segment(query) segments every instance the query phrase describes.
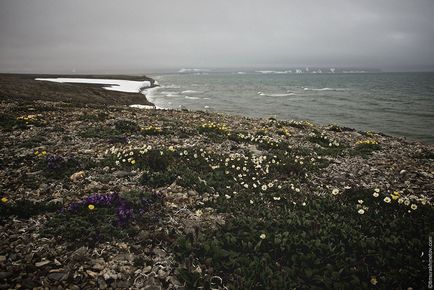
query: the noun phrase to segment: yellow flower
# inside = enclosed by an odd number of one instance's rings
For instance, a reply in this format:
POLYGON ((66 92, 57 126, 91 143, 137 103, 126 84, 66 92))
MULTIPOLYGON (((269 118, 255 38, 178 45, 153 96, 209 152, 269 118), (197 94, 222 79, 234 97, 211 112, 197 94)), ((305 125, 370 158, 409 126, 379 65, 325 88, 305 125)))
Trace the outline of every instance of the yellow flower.
POLYGON ((377 276, 371 276, 371 278, 370 282, 372 285, 376 285, 378 282, 377 278, 375 277, 377 276))
POLYGON ((131 164, 133 165, 137 163, 136 162, 135 160, 131 160, 131 164))
POLYGON ((35 151, 34 154, 34 155, 38 155, 39 153, 39 151, 35 151))
POLYGON ((94 210, 95 208, 96 207, 92 204, 89 204, 88 207, 89 210, 94 210))
POLYGON ((395 200, 399 199, 400 195, 400 193, 396 191, 394 191, 391 195, 392 199, 395 200))
POLYGON ((6 197, 2 197, 1 200, 1 202, 6 203, 8 202, 8 198, 6 197))
POLYGON ((46 151, 42 151, 41 155, 42 153, 42 155, 46 155, 47 152, 46 151))

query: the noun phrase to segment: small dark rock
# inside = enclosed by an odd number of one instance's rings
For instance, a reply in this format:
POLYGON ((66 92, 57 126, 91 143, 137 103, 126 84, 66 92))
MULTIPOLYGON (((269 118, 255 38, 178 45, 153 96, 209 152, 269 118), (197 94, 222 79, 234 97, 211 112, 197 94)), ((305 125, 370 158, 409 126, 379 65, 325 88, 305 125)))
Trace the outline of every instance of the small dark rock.
POLYGON ((0 272, 0 279, 5 279, 11 276, 13 274, 10 272, 0 272))
POLYGON ((51 273, 46 276, 51 280, 56 281, 60 281, 64 280, 67 276, 67 274, 63 272, 54 272, 56 273, 51 273))

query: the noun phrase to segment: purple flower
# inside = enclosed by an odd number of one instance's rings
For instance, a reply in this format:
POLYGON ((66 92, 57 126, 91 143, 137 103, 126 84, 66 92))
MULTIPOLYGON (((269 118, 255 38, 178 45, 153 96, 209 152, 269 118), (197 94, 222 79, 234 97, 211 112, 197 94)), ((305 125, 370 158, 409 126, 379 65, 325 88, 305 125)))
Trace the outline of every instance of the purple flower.
POLYGON ((71 212, 74 212, 90 204, 94 205, 98 208, 99 207, 106 207, 110 208, 111 207, 116 209, 117 221, 118 225, 125 225, 134 218, 134 211, 132 207, 126 200, 122 198, 116 193, 112 193, 108 194, 95 194, 88 197, 82 201, 73 203, 69 206, 67 210, 71 212))

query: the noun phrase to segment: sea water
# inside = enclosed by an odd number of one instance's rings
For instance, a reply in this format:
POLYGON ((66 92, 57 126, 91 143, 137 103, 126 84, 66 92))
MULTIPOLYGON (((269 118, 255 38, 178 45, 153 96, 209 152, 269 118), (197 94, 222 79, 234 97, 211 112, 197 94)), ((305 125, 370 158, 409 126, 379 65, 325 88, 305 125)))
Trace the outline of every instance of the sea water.
POLYGON ((311 74, 247 72, 207 73, 181 73, 152 76, 159 82, 160 87, 145 92, 150 101, 163 108, 186 108, 192 110, 205 110, 265 118, 271 117, 288 120, 308 120, 322 124, 335 124, 367 131, 375 131, 397 136, 402 136, 434 144, 434 73, 361 73, 311 74))

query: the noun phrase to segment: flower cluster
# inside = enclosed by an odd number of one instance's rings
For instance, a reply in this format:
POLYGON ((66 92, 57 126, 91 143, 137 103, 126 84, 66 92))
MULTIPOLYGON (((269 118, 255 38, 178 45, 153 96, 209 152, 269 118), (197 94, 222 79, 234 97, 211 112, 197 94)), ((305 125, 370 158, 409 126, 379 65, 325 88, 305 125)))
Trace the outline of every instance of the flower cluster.
POLYGON ((152 126, 153 125, 149 126, 143 127, 140 129, 143 134, 150 135, 157 135, 162 133, 163 131, 164 130, 160 127, 152 126))
POLYGON ((356 142, 356 145, 376 145, 380 144, 375 140, 371 139, 368 139, 364 140, 360 140, 356 142))
POLYGON ((338 141, 333 139, 328 136, 327 136, 325 132, 321 132, 320 134, 313 132, 309 134, 309 140, 320 145, 324 147, 338 147, 341 145, 338 141))
POLYGON ((293 127, 303 128, 304 127, 313 127, 314 125, 310 122, 305 120, 299 121, 298 121, 293 120, 289 122, 289 125, 293 127))
POLYGON ((358 209, 358 214, 362 215, 369 209, 365 204, 364 206, 364 201, 360 199, 359 199, 357 204, 356 207, 357 211, 358 209))
POLYGON ((42 149, 38 149, 34 151, 34 155, 37 156, 45 156, 47 154, 46 150, 42 149))
POLYGON ((143 145, 142 147, 134 148, 130 146, 126 147, 122 147, 120 148, 113 146, 107 150, 105 152, 106 155, 109 154, 115 159, 115 163, 117 166, 126 165, 135 165, 140 158, 145 154, 153 149, 154 148, 150 145, 143 145))
POLYGON ((277 131, 277 134, 289 137, 290 136, 291 136, 290 132, 287 128, 281 127, 283 128, 279 128, 277 131))
POLYGON ((0 199, 1 203, 6 204, 9 200, 7 196, 5 195, 3 195, 0 199))
POLYGON ((229 131, 229 129, 225 124, 212 122, 208 122, 201 125, 200 124, 199 131, 204 132, 211 132, 224 133, 228 133, 229 131))
POLYGON ((279 148, 282 142, 282 141, 276 138, 271 137, 267 135, 261 134, 241 133, 237 133, 235 137, 237 137, 235 139, 249 142, 261 145, 261 147, 274 148, 279 148))
MULTIPOLYGON (((418 208, 417 204, 425 205, 430 204, 430 200, 425 196, 417 196, 413 194, 412 195, 404 196, 398 191, 393 191, 393 192, 384 196, 383 200, 385 203, 389 203, 396 202, 403 205, 410 207, 411 210, 415 210, 418 208)), ((380 189, 376 188, 377 189, 374 189, 373 197, 378 198, 380 195, 380 189)))
POLYGON ((125 199, 121 197, 116 193, 109 194, 98 194, 92 195, 83 200, 79 202, 73 203, 66 209, 70 212, 75 212, 81 209, 86 208, 92 211, 97 209, 101 207, 108 208, 112 207, 116 209, 117 220, 118 224, 123 225, 127 223, 134 218, 134 211, 131 205, 125 199))
POLYGON ((25 115, 15 118, 19 121, 25 122, 25 124, 28 124, 39 120, 39 118, 43 115, 39 114, 33 115, 35 114, 31 115, 25 115))

